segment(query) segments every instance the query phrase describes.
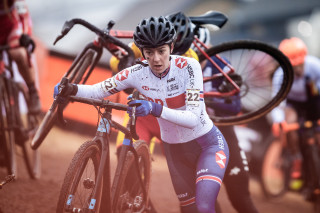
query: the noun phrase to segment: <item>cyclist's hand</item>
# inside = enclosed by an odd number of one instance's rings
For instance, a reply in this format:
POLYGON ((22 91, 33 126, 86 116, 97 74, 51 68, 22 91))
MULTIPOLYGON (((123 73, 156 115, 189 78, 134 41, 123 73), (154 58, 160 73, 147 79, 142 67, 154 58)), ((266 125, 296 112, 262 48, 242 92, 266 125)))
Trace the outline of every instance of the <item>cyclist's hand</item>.
POLYGON ((31 52, 32 53, 34 51, 35 47, 36 46, 34 41, 33 40, 30 36, 26 34, 22 34, 19 41, 20 45, 21 46, 22 46, 28 49, 30 53, 31 52))
POLYGON ((132 117, 132 110, 135 105, 136 107, 136 112, 135 114, 137 117, 146 116, 150 114, 154 115, 156 117, 160 117, 160 116, 162 112, 162 105, 152 102, 144 100, 133 100, 128 103, 129 106, 127 111, 130 117, 131 115, 132 117))
POLYGON ((286 121, 281 121, 283 122, 277 122, 273 123, 271 128, 272 132, 272 134, 276 137, 280 137, 280 135, 282 128, 284 128, 286 125, 287 124, 286 121))
POLYGON ((56 97, 59 93, 60 90, 60 96, 61 98, 70 96, 71 95, 75 95, 77 93, 78 89, 77 85, 69 83, 66 84, 65 87, 61 87, 60 83, 59 83, 55 85, 54 90, 54 98, 56 98, 56 97))

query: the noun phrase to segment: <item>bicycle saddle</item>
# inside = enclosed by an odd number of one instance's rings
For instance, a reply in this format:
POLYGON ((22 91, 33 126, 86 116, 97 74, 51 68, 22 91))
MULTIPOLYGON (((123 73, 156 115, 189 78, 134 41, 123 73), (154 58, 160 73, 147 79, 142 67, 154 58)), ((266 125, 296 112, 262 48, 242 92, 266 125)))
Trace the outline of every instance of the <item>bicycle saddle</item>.
POLYGON ((225 23, 226 23, 228 19, 227 16, 220 12, 216 11, 209 11, 204 14, 199 16, 191 16, 189 17, 194 25, 213 25, 219 28, 223 27, 225 23))

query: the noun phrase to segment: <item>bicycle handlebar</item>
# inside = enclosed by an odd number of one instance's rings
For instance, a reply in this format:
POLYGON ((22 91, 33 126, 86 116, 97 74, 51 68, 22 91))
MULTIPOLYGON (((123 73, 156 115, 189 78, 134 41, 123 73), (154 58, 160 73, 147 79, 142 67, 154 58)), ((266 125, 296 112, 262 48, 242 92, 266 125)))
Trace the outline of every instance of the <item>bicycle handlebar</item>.
MULTIPOLYGON (((89 98, 79 97, 73 96, 69 96, 69 101, 73 101, 101 107, 107 110, 111 110, 114 109, 123 111, 127 111, 128 107, 128 106, 123 104, 111 102, 110 100, 104 100, 89 98)), ((125 134, 129 134, 133 138, 138 141, 139 137, 136 132, 136 117, 134 112, 131 118, 130 126, 130 130, 123 126, 112 120, 112 125, 116 128, 123 132, 125 134)), ((54 102, 58 103, 58 117, 60 121, 61 122, 66 123, 63 118, 63 104, 59 104, 59 99, 61 95, 60 95, 69 80, 65 77, 63 77, 60 83, 59 90, 59 92, 54 102)), ((136 91, 133 94, 133 98, 137 99, 139 97, 139 93, 140 92, 136 91)), ((135 107, 134 106, 133 111, 135 111, 135 107)))
POLYGON ((73 96, 69 96, 69 100, 87 104, 97 106, 104 108, 114 109, 118 110, 125 111, 127 110, 128 106, 123 104, 117 103, 112 102, 108 100, 102 100, 90 98, 86 98, 73 96))
POLYGON ((74 25, 79 24, 85 27, 93 32, 97 35, 106 43, 111 43, 124 49, 128 54, 129 61, 128 64, 134 64, 135 57, 133 51, 128 45, 124 43, 115 36, 111 34, 110 33, 111 28, 114 26, 115 22, 111 20, 108 22, 107 27, 103 30, 100 29, 88 22, 82 19, 76 18, 65 22, 61 31, 61 33, 56 39, 54 42, 54 45, 67 34, 72 29, 74 25))

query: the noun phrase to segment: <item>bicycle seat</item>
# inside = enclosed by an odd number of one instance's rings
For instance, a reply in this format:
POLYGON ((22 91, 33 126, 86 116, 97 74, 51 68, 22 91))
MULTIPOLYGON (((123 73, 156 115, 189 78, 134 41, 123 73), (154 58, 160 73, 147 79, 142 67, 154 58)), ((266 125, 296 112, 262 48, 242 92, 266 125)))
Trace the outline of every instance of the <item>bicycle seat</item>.
POLYGON ((192 23, 198 26, 205 25, 213 25, 214 28, 220 28, 224 26, 228 19, 227 16, 220 12, 216 11, 209 11, 204 14, 199 16, 190 16, 189 18, 191 19, 192 23))

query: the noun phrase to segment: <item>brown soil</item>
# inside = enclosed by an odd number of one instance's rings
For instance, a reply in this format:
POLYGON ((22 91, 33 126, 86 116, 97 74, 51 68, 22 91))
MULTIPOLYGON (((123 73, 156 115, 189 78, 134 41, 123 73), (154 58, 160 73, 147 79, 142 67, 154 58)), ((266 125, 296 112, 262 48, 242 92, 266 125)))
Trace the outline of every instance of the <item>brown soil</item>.
MULTIPOLYGON (((0 208, 3 213, 51 213, 55 212, 56 205, 61 185, 68 166, 75 152, 82 143, 91 137, 68 132, 55 127, 49 134, 47 139, 40 147, 42 162, 42 177, 38 180, 31 180, 28 176, 24 168, 23 162, 19 161, 19 179, 6 185, 0 191, 0 208)), ((179 205, 171 184, 166 162, 162 155, 154 155, 151 194, 152 201, 159 213, 179 213, 179 205)), ((255 203, 261 213, 289 213, 312 212, 312 205, 302 199, 301 195, 294 193, 288 193, 282 198, 278 200, 268 201, 263 197, 259 186, 255 180, 250 181, 250 189, 255 203)), ((235 211, 231 206, 226 195, 223 186, 218 198, 223 211, 227 213, 235 213, 235 211)), ((111 156, 113 163, 115 157, 115 146, 111 143, 111 156)), ((0 181, 5 175, 3 168, 0 168, 0 181)), ((114 170, 114 162, 111 168, 114 170)))

